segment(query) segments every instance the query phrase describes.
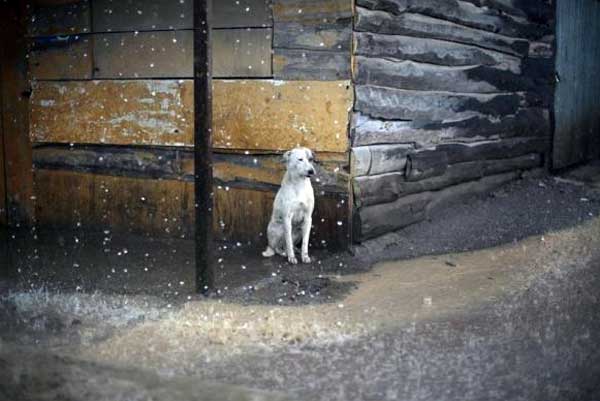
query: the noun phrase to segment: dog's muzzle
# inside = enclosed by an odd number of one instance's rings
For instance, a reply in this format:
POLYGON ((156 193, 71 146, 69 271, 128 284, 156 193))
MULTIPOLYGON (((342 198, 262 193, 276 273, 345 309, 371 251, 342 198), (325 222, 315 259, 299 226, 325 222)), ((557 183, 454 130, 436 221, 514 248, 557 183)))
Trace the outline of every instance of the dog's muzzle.
POLYGON ((311 177, 315 175, 315 171, 314 169, 310 169, 307 173, 307 177, 311 177))

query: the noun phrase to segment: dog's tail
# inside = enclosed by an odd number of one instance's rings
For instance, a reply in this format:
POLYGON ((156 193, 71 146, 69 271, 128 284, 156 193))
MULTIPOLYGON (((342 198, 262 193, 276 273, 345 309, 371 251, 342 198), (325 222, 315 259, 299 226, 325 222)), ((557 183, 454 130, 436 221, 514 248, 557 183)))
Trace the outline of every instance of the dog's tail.
POLYGON ((275 255, 275 251, 269 246, 267 246, 267 249, 262 253, 263 257, 271 257, 275 255))

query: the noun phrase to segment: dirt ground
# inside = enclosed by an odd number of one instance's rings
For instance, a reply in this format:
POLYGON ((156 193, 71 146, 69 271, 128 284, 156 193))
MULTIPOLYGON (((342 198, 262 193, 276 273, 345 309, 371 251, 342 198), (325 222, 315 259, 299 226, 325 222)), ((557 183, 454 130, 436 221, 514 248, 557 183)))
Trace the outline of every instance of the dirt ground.
MULTIPOLYGON (((355 256, 321 254, 313 266, 292 267, 275 260, 258 266, 245 262, 243 251, 227 254, 237 270, 254 271, 245 282, 232 274, 231 286, 218 297, 207 299, 191 296, 175 279, 155 287, 155 293, 137 291, 144 284, 160 283, 166 277, 158 275, 145 280, 122 271, 117 280, 105 279, 103 291, 96 291, 94 273, 77 273, 67 286, 63 267, 47 276, 24 262, 29 256, 8 254, 23 270, 11 273, 0 289, 0 400, 189 400, 289 400, 600 400, 600 195, 593 184, 569 177, 556 178, 530 178, 505 187, 488 197, 476 198, 445 210, 431 220, 358 248, 355 256), (54 277, 63 283, 56 288, 40 287, 54 277), (375 260, 395 259, 370 266, 375 260), (237 269, 237 263, 247 263, 246 269, 237 269)), ((79 249, 78 268, 97 260, 79 249)), ((170 260, 175 272, 187 263, 189 256, 170 260)), ((141 270, 144 265, 128 264, 113 255, 120 267, 141 270)), ((112 269, 111 265, 96 265, 95 269, 112 269)), ((57 264, 73 264, 56 257, 57 264)))

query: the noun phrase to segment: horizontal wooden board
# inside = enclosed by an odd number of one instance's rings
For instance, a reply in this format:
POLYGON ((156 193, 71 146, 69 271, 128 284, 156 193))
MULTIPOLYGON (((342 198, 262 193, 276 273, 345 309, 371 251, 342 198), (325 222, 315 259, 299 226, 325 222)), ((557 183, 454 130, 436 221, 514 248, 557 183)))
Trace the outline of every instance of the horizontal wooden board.
POLYGON ((273 75, 275 79, 288 80, 314 80, 325 81, 348 80, 351 78, 351 57, 349 52, 339 52, 287 49, 274 48, 273 65, 273 75))
POLYGON ((352 17, 353 13, 353 0, 272 0, 273 16, 275 21, 324 21, 329 22, 340 19, 348 19, 352 17))
POLYGON ((36 217, 39 224, 76 228, 79 222, 83 228, 99 230, 115 230, 161 236, 188 237, 192 234, 194 206, 194 191, 192 183, 179 181, 157 180, 150 180, 122 177, 115 177, 74 172, 43 170, 35 170, 36 217))
POLYGON ((32 50, 29 54, 29 60, 30 74, 32 78, 37 80, 88 79, 92 79, 93 59, 93 49, 92 38, 87 35, 83 36, 73 35, 71 36, 54 36, 34 39, 32 45, 32 50))
POLYGON ((285 150, 298 146, 306 146, 318 152, 334 152, 343 153, 348 150, 348 142, 347 125, 353 102, 353 92, 349 81, 295 81, 289 82, 264 80, 242 81, 235 80, 227 81, 215 81, 213 96, 213 110, 214 126, 213 135, 215 147, 224 149, 285 150))
MULTIPOLYGON (((193 78, 193 31, 166 31, 159 32, 124 33, 95 35, 94 42, 95 78, 110 79, 133 78, 193 78)), ((271 65, 272 52, 271 54, 272 31, 269 27, 265 29, 231 29, 214 31, 212 37, 213 77, 268 77, 272 76, 271 65)))
MULTIPOLYGON (((193 145, 193 81, 162 80, 114 81, 108 80, 77 82, 39 82, 34 85, 31 101, 31 138, 36 142, 121 144, 126 145, 161 145, 174 146, 193 145)), ((268 80, 232 81, 215 80, 213 94, 214 147, 229 149, 282 151, 301 145, 319 152, 346 152, 348 147, 347 126, 353 97, 349 81, 320 82, 314 81, 285 82, 268 80)))
POLYGON ((375 86, 364 86, 360 85, 355 88, 356 98, 355 110, 375 118, 398 120, 443 120, 453 118, 465 118, 477 116, 485 116, 498 117, 506 115, 515 114, 520 108, 528 106, 528 99, 524 93, 478 94, 464 94, 444 92, 428 92, 394 89, 375 86))
POLYGON ((273 31, 269 28, 264 29, 238 29, 216 30, 212 34, 213 77, 217 78, 232 77, 260 77, 264 78, 272 76, 272 41, 273 31))
POLYGON ((396 35, 388 35, 366 32, 356 32, 354 36, 355 45, 354 50, 356 55, 363 56, 402 60, 409 60, 437 65, 456 66, 471 66, 475 65, 492 66, 502 70, 508 70, 517 74, 521 72, 521 59, 515 56, 474 46, 451 42, 443 40, 396 35))
MULTIPOLYGON (((194 156, 193 149, 170 148, 166 147, 136 147, 93 145, 79 145, 75 146, 50 144, 36 146, 33 150, 33 160, 35 169, 72 171, 137 178, 194 181, 194 156)), ((286 170, 281 155, 251 155, 228 153, 215 153, 213 156, 215 180, 225 186, 251 189, 276 190, 279 186, 286 170)), ((326 193, 349 193, 348 158, 347 154, 316 153, 316 174, 312 181, 316 191, 326 193)))
POLYGON ((357 5, 373 10, 386 11, 396 15, 407 13, 417 13, 445 20, 470 27, 513 37, 532 38, 539 38, 548 33, 549 27, 507 15, 486 7, 478 7, 471 3, 460 0, 451 1, 443 0, 421 0, 417 1, 399 0, 357 0, 357 5))
POLYGON ((91 32, 91 14, 89 0, 79 0, 81 1, 57 2, 38 2, 31 7, 31 14, 29 18, 28 29, 29 36, 44 36, 74 34, 91 32))
POLYGON ((406 168, 408 154, 415 151, 414 145, 410 144, 392 144, 388 145, 377 145, 356 147, 352 148, 351 172, 353 177, 381 174, 392 172, 402 171, 406 168))
POLYGON ((423 179, 414 182, 406 178, 403 172, 361 177, 356 178, 353 185, 355 204, 360 207, 392 202, 407 195, 437 190, 461 183, 477 179, 486 176, 515 171, 531 169, 542 166, 543 157, 539 154, 529 154, 510 158, 487 160, 479 160, 449 165, 443 170, 436 170, 434 175, 428 174, 422 175, 423 179))
POLYGON ((486 138, 505 138, 523 136, 550 136, 550 115, 548 110, 537 108, 519 109, 516 113, 498 117, 478 116, 468 118, 452 117, 445 121, 388 121, 376 119, 357 113, 353 116, 352 127, 352 136, 353 146, 359 146, 390 143, 414 143, 421 147, 425 147, 456 140, 467 142, 480 140, 486 138))
POLYGON ((276 48, 313 50, 349 51, 351 46, 352 28, 351 19, 346 19, 329 23, 325 23, 321 21, 315 23, 299 22, 275 22, 273 45, 276 48))
MULTIPOLYGON (((130 1, 94 0, 94 32, 159 30, 178 29, 193 29, 193 1, 189 0, 182 1, 166 0, 140 0, 130 1)), ((212 12, 210 24, 214 28, 268 27, 272 25, 271 11, 267 0, 211 0, 212 12)))
POLYGON ((439 91, 463 93, 487 93, 512 92, 534 90, 536 86, 534 81, 519 74, 486 66, 465 66, 457 67, 441 66, 410 61, 393 61, 380 58, 369 58, 358 55, 354 60, 355 64, 354 73, 354 82, 358 85, 370 85, 412 90, 429 91, 439 91))
POLYGON ((529 44, 527 40, 509 37, 477 29, 467 27, 443 20, 418 14, 406 13, 399 15, 395 15, 386 12, 369 10, 362 7, 357 7, 355 30, 362 32, 370 32, 382 34, 400 35, 444 40, 477 46, 486 49, 494 50, 522 57, 528 55, 529 44))
POLYGON ((389 232, 394 231, 426 219, 432 211, 443 207, 464 197, 487 193, 502 185, 514 180, 519 177, 519 172, 511 172, 484 177, 456 185, 437 191, 429 191, 404 197, 392 202, 360 208, 355 215, 354 222, 356 235, 354 240, 361 241, 376 237, 389 232))
POLYGON ((172 80, 154 81, 107 81, 34 82, 31 100, 30 133, 33 142, 86 143, 136 145, 193 145, 193 86, 191 81, 176 81, 172 80))
POLYGON ((161 32, 121 33, 99 34, 94 37, 94 77, 105 79, 138 78, 193 78, 193 31, 163 31, 161 32))
POLYGON ((170 0, 134 0, 124 1, 102 0, 93 0, 93 32, 129 31, 183 29, 193 29, 193 1, 189 0, 182 1, 170 0))

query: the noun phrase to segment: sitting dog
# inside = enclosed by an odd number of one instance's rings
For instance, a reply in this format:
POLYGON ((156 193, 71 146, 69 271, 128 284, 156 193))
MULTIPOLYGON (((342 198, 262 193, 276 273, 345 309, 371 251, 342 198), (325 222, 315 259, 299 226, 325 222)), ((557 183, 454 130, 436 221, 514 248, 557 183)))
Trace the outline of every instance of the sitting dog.
POLYGON ((310 179, 315 174, 315 170, 313 165, 314 157, 311 149, 299 147, 284 153, 283 159, 287 166, 287 170, 285 174, 280 188, 275 198, 270 222, 267 230, 268 248, 261 254, 265 257, 271 257, 276 254, 287 257, 289 263, 294 264, 298 263, 294 253, 294 246, 301 241, 301 259, 303 263, 310 263, 311 259, 308 254, 308 246, 314 207, 314 194, 310 179))

